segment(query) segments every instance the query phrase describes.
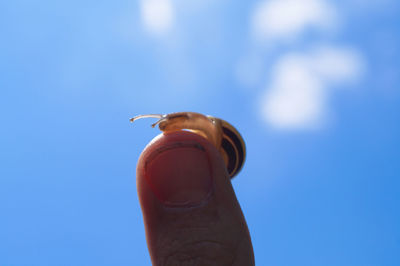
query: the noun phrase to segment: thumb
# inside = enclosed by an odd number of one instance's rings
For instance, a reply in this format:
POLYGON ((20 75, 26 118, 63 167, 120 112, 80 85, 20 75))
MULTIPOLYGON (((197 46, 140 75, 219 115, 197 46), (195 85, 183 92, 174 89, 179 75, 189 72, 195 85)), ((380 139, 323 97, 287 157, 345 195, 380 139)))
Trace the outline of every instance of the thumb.
POLYGON ((250 238, 245 220, 231 184, 223 159, 215 147, 203 137, 187 131, 180 131, 172 133, 159 135, 144 150, 139 160, 137 170, 137 182, 138 192, 143 214, 149 251, 153 265, 247 265, 254 265, 254 257, 250 238))

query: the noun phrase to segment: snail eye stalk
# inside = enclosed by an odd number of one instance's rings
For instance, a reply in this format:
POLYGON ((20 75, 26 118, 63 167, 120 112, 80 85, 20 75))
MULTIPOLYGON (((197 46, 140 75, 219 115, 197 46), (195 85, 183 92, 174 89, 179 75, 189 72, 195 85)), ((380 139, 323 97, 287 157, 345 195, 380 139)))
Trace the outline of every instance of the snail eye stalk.
POLYGON ((139 115, 132 118, 130 118, 130 122, 133 122, 139 119, 146 118, 158 118, 160 119, 164 116, 160 114, 148 114, 146 115, 139 115))

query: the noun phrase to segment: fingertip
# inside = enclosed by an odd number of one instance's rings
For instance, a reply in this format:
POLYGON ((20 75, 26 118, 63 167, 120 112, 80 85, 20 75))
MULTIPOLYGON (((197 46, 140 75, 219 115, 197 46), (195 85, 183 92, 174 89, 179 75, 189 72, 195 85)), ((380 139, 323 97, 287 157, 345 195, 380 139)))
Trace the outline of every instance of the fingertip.
POLYGON ((178 131, 170 133, 164 133, 157 136, 146 146, 139 159, 137 167, 137 182, 139 195, 144 197, 143 190, 150 188, 151 191, 161 203, 172 200, 189 203, 194 201, 198 201, 208 195, 213 182, 212 177, 215 171, 215 165, 219 165, 219 168, 224 168, 223 161, 217 149, 205 138, 194 133, 186 131, 178 131), (191 197, 195 199, 186 199, 183 197, 191 197), (181 200, 177 199, 181 196, 181 200))
POLYGON ((144 149, 138 161, 137 168, 137 187, 143 214, 149 250, 153 261, 162 261, 169 254, 175 253, 182 248, 190 250, 188 256, 194 256, 207 257, 216 247, 206 244, 206 250, 199 250, 187 242, 199 243, 221 243, 221 247, 228 247, 229 252, 221 251, 226 260, 244 238, 246 240, 247 256, 251 250, 251 243, 245 221, 231 184, 223 158, 217 148, 202 136, 186 131, 179 131, 171 133, 158 135, 144 149), (174 245, 170 245, 173 241, 174 245))

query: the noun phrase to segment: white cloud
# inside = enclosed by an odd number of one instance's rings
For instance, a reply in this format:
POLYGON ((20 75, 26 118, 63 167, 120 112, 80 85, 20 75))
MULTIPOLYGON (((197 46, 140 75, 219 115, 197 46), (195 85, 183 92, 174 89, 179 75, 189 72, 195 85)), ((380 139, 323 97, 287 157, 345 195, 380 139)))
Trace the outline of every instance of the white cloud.
POLYGON ((258 39, 273 39, 290 40, 300 36, 304 31, 312 27, 316 28, 325 29, 336 26, 338 21, 335 8, 326 1, 324 0, 273 0, 261 2, 255 9, 252 19, 252 28, 253 32, 258 39))
POLYGON ((324 47, 315 50, 314 56, 311 56, 309 66, 315 74, 319 76, 327 82, 351 82, 356 80, 361 77, 364 71, 365 65, 364 61, 361 55, 355 50, 342 48, 324 47))
POLYGON ((327 90, 334 85, 336 85, 355 80, 361 76, 364 68, 364 64, 360 56, 353 50, 341 48, 321 47, 312 52, 307 54, 297 53, 288 54, 280 58, 272 72, 271 82, 262 100, 261 104, 262 116, 267 123, 274 127, 284 129, 297 129, 317 127, 323 122, 327 107, 327 97, 331 91, 327 90))
POLYGON ((175 16, 174 8, 170 0, 141 0, 141 14, 142 22, 148 32, 154 35, 160 36, 169 32, 174 24, 175 16))
POLYGON ((307 69, 302 67, 301 62, 292 62, 287 65, 283 66, 276 74, 274 78, 274 83, 265 96, 263 100, 262 113, 267 122, 272 125, 279 128, 297 128, 308 127, 313 125, 320 120, 324 105, 325 93, 322 87, 321 81, 317 78, 307 69))

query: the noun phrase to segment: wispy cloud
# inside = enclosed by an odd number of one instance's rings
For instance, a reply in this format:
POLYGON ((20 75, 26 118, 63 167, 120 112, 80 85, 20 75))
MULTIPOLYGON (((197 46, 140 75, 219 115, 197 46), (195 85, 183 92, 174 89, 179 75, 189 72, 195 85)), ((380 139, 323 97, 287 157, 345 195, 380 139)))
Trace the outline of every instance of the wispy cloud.
POLYGON ((172 29, 175 19, 175 14, 173 5, 171 0, 141 0, 141 16, 142 22, 146 30, 151 34, 158 36, 163 35, 167 33, 172 29))
POLYGON ((261 107, 263 118, 267 123, 277 128, 286 129, 304 129, 317 127, 323 123, 326 114, 327 104, 327 98, 330 93, 329 89, 344 82, 354 81, 361 76, 364 68, 364 64, 357 52, 350 49, 330 47, 321 47, 310 53, 293 53, 287 54, 279 59, 272 71, 272 75, 271 82, 261 100, 261 107))
POLYGON ((254 36, 260 40, 271 39, 292 40, 298 37, 303 33, 310 28, 324 29, 335 27, 338 23, 338 21, 335 8, 328 2, 324 0, 274 0, 261 2, 256 8, 252 17, 252 29, 254 36))
POLYGON ((316 128, 324 124, 327 120, 327 115, 329 108, 329 97, 332 92, 331 88, 342 86, 346 83, 358 80, 364 71, 365 63, 357 49, 338 46, 331 44, 320 45, 316 47, 315 40, 319 43, 326 43, 327 32, 333 37, 341 22, 337 8, 329 0, 265 0, 256 6, 251 17, 251 32, 255 45, 246 52, 247 56, 238 64, 237 78, 245 85, 252 86, 259 86, 263 76, 268 78, 267 84, 263 88, 260 104, 262 119, 270 126, 280 129, 291 130, 316 128), (302 39, 303 52, 293 50, 293 45, 280 46, 280 50, 270 49, 279 44, 302 39), (265 68, 266 64, 261 63, 267 56, 270 60, 278 55, 278 57, 268 72, 265 68), (307 32, 313 29, 317 33, 313 39, 307 39, 307 32))

